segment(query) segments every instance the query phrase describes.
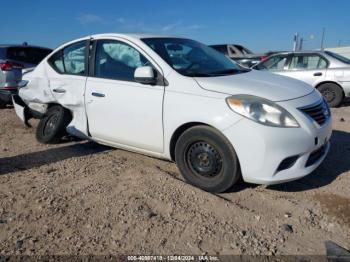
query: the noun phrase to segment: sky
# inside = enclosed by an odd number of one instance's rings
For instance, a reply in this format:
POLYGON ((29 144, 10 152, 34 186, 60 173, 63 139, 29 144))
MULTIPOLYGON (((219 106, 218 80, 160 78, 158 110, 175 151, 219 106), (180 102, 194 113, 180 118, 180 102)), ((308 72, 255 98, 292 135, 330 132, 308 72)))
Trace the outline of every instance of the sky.
POLYGON ((1 11, 0 43, 21 43, 25 41, 31 44, 54 48, 67 41, 89 34, 118 32, 122 33, 129 32, 155 33, 165 35, 176 35, 191 38, 207 44, 234 43, 243 45, 255 52, 263 52, 271 50, 291 50, 293 45, 293 34, 298 33, 304 40, 304 49, 311 49, 320 48, 322 28, 325 28, 325 47, 332 47, 340 45, 350 45, 350 0, 293 0, 288 1, 280 0, 154 0, 107 0, 76 0, 44 1, 12 0, 1 2, 1 11))

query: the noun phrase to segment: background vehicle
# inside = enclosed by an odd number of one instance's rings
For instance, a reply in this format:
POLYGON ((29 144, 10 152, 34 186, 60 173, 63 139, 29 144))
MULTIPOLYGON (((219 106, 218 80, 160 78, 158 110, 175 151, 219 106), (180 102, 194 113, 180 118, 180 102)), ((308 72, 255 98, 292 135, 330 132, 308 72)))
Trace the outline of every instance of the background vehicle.
POLYGON ((233 44, 223 44, 219 45, 211 45, 209 46, 220 52, 224 54, 231 59, 237 62, 243 66, 248 68, 256 64, 261 61, 261 59, 265 56, 262 54, 254 54, 253 52, 246 48, 241 45, 233 44))
POLYGON ((269 51, 265 53, 264 54, 262 57, 261 61, 265 61, 268 57, 279 53, 284 53, 289 51, 277 51, 271 50, 273 51, 269 51))
POLYGON ((192 184, 210 192, 222 192, 229 188, 242 176, 244 181, 262 184, 273 184, 293 180, 309 174, 320 165, 329 150, 331 130, 331 118, 327 104, 319 93, 312 87, 302 82, 268 73, 242 68, 220 53, 205 45, 190 39, 128 34, 101 34, 78 39, 61 46, 39 64, 34 71, 25 75, 26 86, 19 89, 19 96, 23 101, 14 100, 15 111, 24 122, 28 116, 28 108, 41 114, 36 134, 38 141, 44 143, 54 143, 60 140, 66 133, 109 145, 153 156, 175 161, 185 179, 192 184))
POLYGON ((252 67, 257 70, 268 70, 274 73, 298 79, 311 85, 320 91, 326 99, 330 106, 335 107, 340 105, 344 97, 350 97, 350 60, 337 54, 327 51, 301 51, 299 52, 286 52, 273 55, 264 61, 252 67))
POLYGON ((16 92, 18 84, 22 78, 22 71, 27 70, 34 67, 40 63, 44 57, 46 57, 52 50, 47 48, 32 46, 26 45, 0 45, 0 107, 5 106, 6 104, 11 102, 11 95, 16 92))

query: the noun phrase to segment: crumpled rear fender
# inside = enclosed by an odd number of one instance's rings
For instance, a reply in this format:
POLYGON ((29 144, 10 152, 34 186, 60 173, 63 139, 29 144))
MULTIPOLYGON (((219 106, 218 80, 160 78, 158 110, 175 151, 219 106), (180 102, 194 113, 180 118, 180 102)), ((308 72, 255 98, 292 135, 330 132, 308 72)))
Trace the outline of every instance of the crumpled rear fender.
POLYGON ((57 104, 69 110, 72 115, 72 121, 67 127, 67 132, 75 136, 86 138, 88 134, 87 122, 85 110, 84 97, 83 95, 85 87, 85 81, 82 85, 82 81, 75 81, 74 79, 60 78, 54 70, 48 65, 45 63, 40 65, 33 71, 25 74, 24 79, 29 82, 26 86, 19 89, 19 95, 29 109, 39 113, 40 114, 45 114, 50 105, 57 104), (51 92, 56 88, 62 88, 66 90, 66 94, 58 94, 51 92))

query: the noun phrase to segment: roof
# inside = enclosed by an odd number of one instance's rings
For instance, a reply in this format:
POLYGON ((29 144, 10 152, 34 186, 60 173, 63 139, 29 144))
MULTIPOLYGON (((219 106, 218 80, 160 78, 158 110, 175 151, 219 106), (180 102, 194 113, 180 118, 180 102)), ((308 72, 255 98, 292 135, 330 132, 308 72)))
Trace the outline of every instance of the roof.
POLYGON ((210 46, 244 46, 240 44, 209 44, 211 45, 207 45, 210 46))
POLYGON ((299 51, 283 51, 279 52, 276 54, 274 55, 279 55, 283 54, 287 55, 288 54, 300 54, 315 53, 320 53, 320 54, 324 53, 324 51, 318 50, 303 50, 299 51))
POLYGON ((103 34, 99 34, 91 35, 92 38, 107 37, 123 37, 136 39, 149 38, 174 38, 177 36, 163 35, 152 34, 140 33, 105 33, 103 34))
POLYGON ((0 48, 16 47, 27 48, 38 48, 52 50, 51 48, 39 46, 31 45, 15 44, 0 44, 0 48))

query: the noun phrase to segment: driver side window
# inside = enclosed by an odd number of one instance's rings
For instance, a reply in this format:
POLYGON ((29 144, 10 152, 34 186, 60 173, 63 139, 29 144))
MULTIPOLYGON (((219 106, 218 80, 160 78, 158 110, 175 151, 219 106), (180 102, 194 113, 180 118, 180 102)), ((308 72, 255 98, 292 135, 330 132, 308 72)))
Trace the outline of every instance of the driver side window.
POLYGON ((134 81, 134 73, 136 68, 148 65, 150 64, 146 58, 138 51, 134 48, 127 44, 116 40, 101 40, 97 41, 96 52, 95 65, 95 69, 94 76, 96 77, 112 79, 124 81, 134 81))

